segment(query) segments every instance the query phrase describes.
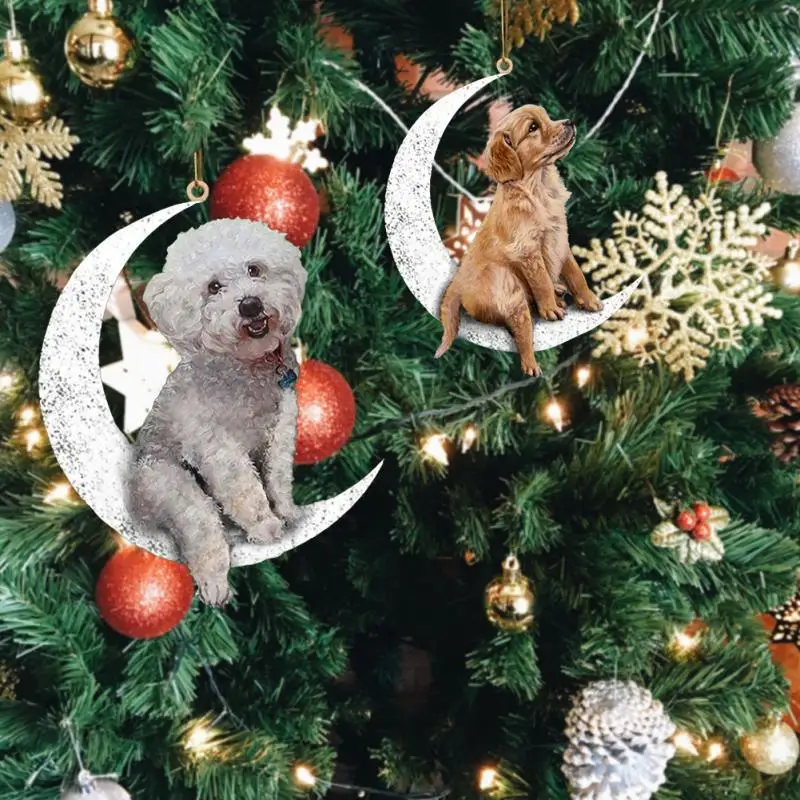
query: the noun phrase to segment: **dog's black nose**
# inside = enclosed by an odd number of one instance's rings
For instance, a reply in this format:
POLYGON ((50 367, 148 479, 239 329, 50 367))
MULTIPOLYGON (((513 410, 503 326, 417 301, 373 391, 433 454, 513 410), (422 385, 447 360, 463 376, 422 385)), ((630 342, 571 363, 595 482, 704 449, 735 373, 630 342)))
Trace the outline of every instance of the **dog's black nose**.
POLYGON ((564 121, 564 125, 575 128, 573 127, 575 127, 574 121, 568 119, 564 121))
POLYGON ((263 312, 264 308, 261 300, 256 297, 248 296, 241 300, 238 307, 240 315, 244 317, 257 317, 263 312))

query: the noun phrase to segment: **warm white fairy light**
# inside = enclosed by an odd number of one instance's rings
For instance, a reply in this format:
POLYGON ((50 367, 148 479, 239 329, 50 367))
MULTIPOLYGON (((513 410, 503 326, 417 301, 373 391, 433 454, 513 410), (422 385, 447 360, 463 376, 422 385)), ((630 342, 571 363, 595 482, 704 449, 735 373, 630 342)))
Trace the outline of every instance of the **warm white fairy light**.
POLYGON ((783 265, 781 281, 782 287, 788 290, 796 290, 800 289, 800 264, 793 261, 791 262, 785 262, 783 265))
POLYGON ((329 163, 322 155, 318 149, 309 146, 319 137, 322 126, 320 120, 311 118, 299 121, 292 126, 290 118, 285 115, 276 107, 271 107, 266 125, 267 135, 259 132, 243 140, 243 146, 250 154, 269 155, 287 161, 300 164, 307 171, 312 174, 327 167, 329 163))
POLYGON ((473 424, 469 424, 464 430, 461 435, 461 452, 466 453, 476 443, 478 436, 478 428, 473 424))
POLYGON ((555 398, 552 398, 545 408, 545 414, 547 418, 553 425, 558 432, 562 432, 564 427, 564 420, 561 406, 555 398))
POLYGON ((9 391, 13 386, 15 382, 15 377, 12 373, 6 372, 0 372, 0 394, 9 391))
POLYGON ((575 379, 579 388, 585 387, 590 381, 592 374, 591 366, 586 365, 580 365, 575 372, 575 379))
POLYGON ((706 752, 706 760, 709 762, 720 760, 725 754, 725 747, 721 742, 717 740, 708 742, 706 752))
POLYGON ((300 784, 304 786, 311 787, 315 786, 317 782, 316 778, 309 768, 303 765, 298 765, 294 771, 295 780, 300 784))
POLYGON ((680 751, 688 755, 697 756, 699 755, 699 751, 696 746, 695 739, 691 734, 685 731, 678 731, 673 738, 672 741, 675 747, 680 751))
POLYGON ((26 450, 30 453, 42 442, 42 434, 40 430, 36 429, 33 429, 26 432, 25 436, 26 450))
POLYGON ((432 434, 426 437, 422 443, 422 452, 430 458, 445 466, 449 465, 449 458, 444 445, 448 438, 445 434, 432 434))
POLYGON ((45 503, 52 504, 71 499, 72 491, 70 484, 66 482, 59 482, 52 485, 50 489, 45 494, 43 498, 45 503))
POLYGON ((675 655, 684 657, 689 655, 696 650, 700 642, 701 637, 700 633, 690 634, 684 631, 676 631, 673 635, 670 642, 670 649, 675 655))
POLYGON ((648 339, 648 333, 646 328, 642 326, 632 326, 627 329, 626 336, 626 344, 629 350, 633 351, 638 350, 644 346, 648 339))
POLYGON ((208 724, 201 722, 194 726, 184 742, 184 748, 196 755, 200 755, 211 747, 211 741, 213 737, 213 730, 208 724))
POLYGON ((19 410, 19 423, 23 426, 27 426, 33 423, 36 418, 36 410, 31 406, 26 406, 19 410))
POLYGON ((495 768, 486 766, 482 768, 479 773, 478 785, 480 789, 486 791, 495 788, 497 777, 497 771, 495 768))

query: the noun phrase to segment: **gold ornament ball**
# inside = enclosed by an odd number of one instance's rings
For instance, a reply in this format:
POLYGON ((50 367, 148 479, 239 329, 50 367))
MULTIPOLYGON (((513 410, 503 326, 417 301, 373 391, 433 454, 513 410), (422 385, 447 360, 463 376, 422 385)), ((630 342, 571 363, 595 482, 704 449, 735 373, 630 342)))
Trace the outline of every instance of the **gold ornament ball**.
POLYGON ((798 256, 800 249, 800 242, 794 241, 788 247, 785 255, 771 271, 772 279, 775 285, 782 290, 793 295, 800 295, 800 259, 798 256))
POLYGON ((754 732, 746 735, 740 740, 740 745, 744 758, 753 767, 766 775, 779 775, 789 771, 796 765, 800 751, 800 742, 793 729, 781 720, 769 722, 754 732))
POLYGON ((138 58, 138 51, 134 37, 125 25, 112 15, 113 0, 89 0, 89 9, 69 30, 65 39, 64 50, 69 67, 84 84, 94 88, 111 89, 121 80, 130 76, 134 72, 138 58))
POLYGON ((503 631, 518 632, 527 630, 533 622, 533 612, 534 594, 528 580, 521 572, 519 562, 515 556, 508 556, 504 562, 502 575, 492 580, 485 589, 485 612, 490 622, 503 631))
POLYGON ((25 41, 9 32, 4 41, 4 57, 0 62, 0 108, 17 123, 33 123, 43 119, 50 99, 44 89, 41 77, 38 72, 36 64, 30 59, 25 41))

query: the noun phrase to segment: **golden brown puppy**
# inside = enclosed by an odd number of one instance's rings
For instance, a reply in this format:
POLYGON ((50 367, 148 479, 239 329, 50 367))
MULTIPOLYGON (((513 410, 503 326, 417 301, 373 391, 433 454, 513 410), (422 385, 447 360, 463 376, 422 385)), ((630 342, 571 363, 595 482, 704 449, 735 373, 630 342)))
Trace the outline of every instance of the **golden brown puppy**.
POLYGON ((512 333, 520 351, 522 371, 530 375, 541 374, 534 355, 533 326, 530 303, 534 302, 540 317, 549 321, 564 317, 564 302, 556 295, 568 290, 579 308, 594 311, 602 309, 602 304, 590 289, 569 248, 565 203, 569 197, 554 163, 569 152, 576 139, 576 126, 569 120, 551 121, 544 108, 528 104, 507 115, 489 141, 486 152, 487 174, 499 183, 492 205, 442 299, 439 316, 444 328, 442 343, 435 354, 437 358, 448 350, 457 335, 461 305, 476 321, 505 325, 512 333))

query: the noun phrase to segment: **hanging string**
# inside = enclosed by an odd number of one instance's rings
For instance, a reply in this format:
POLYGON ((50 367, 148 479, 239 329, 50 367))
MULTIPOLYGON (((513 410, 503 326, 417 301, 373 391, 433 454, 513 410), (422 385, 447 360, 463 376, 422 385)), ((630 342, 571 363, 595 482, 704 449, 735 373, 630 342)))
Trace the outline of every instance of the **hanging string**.
POLYGON ((10 32, 13 37, 17 39, 18 35, 16 24, 15 15, 13 4, 13 0, 8 0, 7 4, 8 6, 8 10, 10 26, 10 32))
POLYGON ((507 0, 500 0, 500 27, 501 49, 501 57, 496 63, 496 67, 499 73, 503 74, 507 74, 511 72, 513 68, 513 63, 508 56, 508 10, 506 4, 507 0))
POLYGON ((190 201, 202 202, 206 200, 209 194, 209 189, 208 185, 203 179, 203 163, 202 150, 197 149, 193 155, 193 180, 187 185, 187 195, 190 201))

